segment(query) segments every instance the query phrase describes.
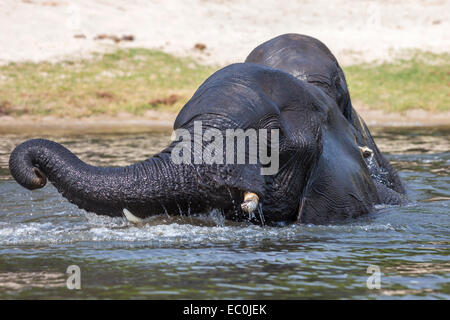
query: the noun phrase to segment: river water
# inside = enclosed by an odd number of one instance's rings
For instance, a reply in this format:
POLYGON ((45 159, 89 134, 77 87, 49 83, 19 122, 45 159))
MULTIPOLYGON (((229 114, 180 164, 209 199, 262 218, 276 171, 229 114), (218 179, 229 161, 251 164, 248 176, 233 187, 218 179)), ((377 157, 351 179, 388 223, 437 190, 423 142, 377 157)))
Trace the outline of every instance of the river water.
MULTIPOLYGON (((206 217, 179 218, 156 217, 143 226, 135 226, 120 218, 101 217, 80 210, 61 197, 52 185, 32 192, 21 187, 10 177, 7 164, 10 152, 19 142, 37 135, 1 135, 0 140, 0 298, 125 298, 168 299, 303 299, 307 298, 336 299, 402 299, 409 298, 450 299, 450 179, 449 174, 450 152, 450 128, 424 129, 374 128, 373 133, 377 144, 397 169, 407 185, 411 202, 403 207, 381 207, 373 214, 343 225, 316 226, 312 225, 293 225, 285 227, 265 227, 225 221, 215 212, 206 217), (73 264, 81 269, 81 290, 68 290, 66 269, 73 264), (368 289, 369 265, 380 269, 380 288, 368 289)), ((40 136, 62 143, 84 160, 95 165, 112 166, 129 164, 146 158, 164 148, 169 140, 169 133, 142 133, 138 134, 115 134, 40 136)))

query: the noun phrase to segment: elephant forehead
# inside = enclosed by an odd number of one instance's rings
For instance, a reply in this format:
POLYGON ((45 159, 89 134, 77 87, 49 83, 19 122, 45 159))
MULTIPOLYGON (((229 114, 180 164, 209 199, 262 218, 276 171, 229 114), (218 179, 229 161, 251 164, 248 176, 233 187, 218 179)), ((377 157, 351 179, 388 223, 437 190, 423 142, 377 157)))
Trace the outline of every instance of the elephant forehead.
POLYGON ((316 39, 301 35, 291 34, 287 34, 275 38, 264 43, 259 46, 251 52, 246 61, 260 64, 285 71, 300 80, 317 84, 328 89, 333 86, 333 80, 336 76, 338 72, 337 62, 335 58, 326 46, 316 39))
POLYGON ((233 82, 219 82, 207 87, 201 88, 183 108, 178 115, 174 124, 174 129, 186 126, 188 123, 202 115, 209 114, 217 115, 229 119, 241 128, 246 128, 253 125, 270 114, 276 115, 280 113, 278 106, 258 87, 253 84, 249 85, 235 81, 233 82))
POLYGON ((318 40, 304 35, 286 34, 277 37, 262 44, 253 50, 246 59, 246 62, 253 62, 260 63, 263 61, 270 62, 268 65, 274 66, 283 62, 291 57, 297 57, 301 56, 312 62, 315 61, 327 64, 336 64, 336 59, 326 46, 318 40))

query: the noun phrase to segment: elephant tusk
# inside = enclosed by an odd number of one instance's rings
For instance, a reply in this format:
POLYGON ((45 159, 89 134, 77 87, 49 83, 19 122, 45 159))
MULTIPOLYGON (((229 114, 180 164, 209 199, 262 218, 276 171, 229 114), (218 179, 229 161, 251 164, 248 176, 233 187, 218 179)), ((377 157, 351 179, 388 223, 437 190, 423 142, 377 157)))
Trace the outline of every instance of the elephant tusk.
POLYGON ((124 207, 123 212, 125 216, 128 221, 134 223, 138 223, 143 221, 144 220, 134 215, 128 210, 125 208, 124 207))
POLYGON ((362 146, 364 147, 359 147, 359 148, 361 151, 364 158, 368 158, 369 157, 373 154, 373 150, 366 146, 362 146))
POLYGON ((244 201, 241 205, 242 210, 250 214, 254 211, 255 211, 258 206, 259 198, 255 193, 250 192, 246 192, 244 195, 244 201))

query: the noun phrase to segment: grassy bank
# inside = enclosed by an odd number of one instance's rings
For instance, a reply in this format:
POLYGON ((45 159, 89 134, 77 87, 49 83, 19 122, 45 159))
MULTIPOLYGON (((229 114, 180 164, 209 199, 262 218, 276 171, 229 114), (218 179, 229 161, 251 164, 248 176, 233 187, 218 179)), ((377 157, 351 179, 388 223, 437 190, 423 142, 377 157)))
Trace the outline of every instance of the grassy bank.
POLYGON ((20 115, 25 114, 65 116, 72 117, 83 117, 102 114, 115 115, 121 112, 126 112, 138 115, 150 109, 163 108, 176 111, 180 109, 198 87, 216 69, 211 67, 199 65, 192 60, 177 58, 163 52, 143 49, 124 49, 109 54, 99 55, 90 60, 80 61, 66 61, 58 63, 15 63, 0 67, 0 114, 20 115))
MULTIPOLYGON (((190 59, 177 58, 163 52, 144 49, 124 49, 112 53, 96 56, 92 59, 83 61, 67 61, 56 63, 15 63, 0 67, 0 115, 48 115, 72 117, 76 118, 103 114, 113 116, 123 112, 141 115, 147 110, 159 110, 178 111, 207 77, 217 69, 210 66, 202 66, 190 59)), ((353 100, 364 104, 372 108, 379 108, 390 111, 402 111, 419 108, 431 111, 448 111, 450 107, 450 54, 439 55, 424 53, 415 53, 410 59, 376 65, 357 65, 344 68, 353 100)))
POLYGON ((362 103, 370 107, 393 112, 401 112, 411 109, 422 109, 435 112, 450 110, 450 54, 436 54, 420 52, 415 52, 407 59, 400 59, 391 63, 384 63, 380 65, 371 65, 367 64, 351 66, 344 68, 353 101, 362 103))

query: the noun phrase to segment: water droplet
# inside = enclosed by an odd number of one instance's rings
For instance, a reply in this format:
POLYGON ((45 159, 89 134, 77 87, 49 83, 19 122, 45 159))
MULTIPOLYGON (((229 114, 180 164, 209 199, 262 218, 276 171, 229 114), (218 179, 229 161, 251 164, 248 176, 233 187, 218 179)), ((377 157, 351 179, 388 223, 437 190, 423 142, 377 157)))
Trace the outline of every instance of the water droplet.
POLYGON ((164 209, 165 213, 167 216, 168 218, 169 216, 168 212, 165 206, 161 204, 162 208, 164 209))
POLYGON ((261 203, 259 203, 258 206, 258 211, 260 219, 261 225, 263 228, 265 225, 265 221, 261 203))

